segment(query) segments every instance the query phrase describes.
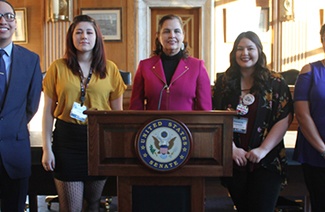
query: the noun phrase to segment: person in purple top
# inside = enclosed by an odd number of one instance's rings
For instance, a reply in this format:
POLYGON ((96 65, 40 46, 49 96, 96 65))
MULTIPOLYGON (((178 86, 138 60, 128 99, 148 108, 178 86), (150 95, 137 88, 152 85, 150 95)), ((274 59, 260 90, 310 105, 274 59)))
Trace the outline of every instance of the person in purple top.
MULTIPOLYGON (((297 139, 293 159, 296 160, 302 164, 305 182, 310 195, 311 208, 313 212, 325 212, 325 203, 324 199, 325 195, 325 130, 325 91, 325 59, 322 60, 307 64, 303 67, 299 75, 295 86, 294 95, 294 104, 296 116, 299 125, 297 139)), ((321 27, 320 34, 321 40, 324 51, 325 51, 325 24, 321 27)))

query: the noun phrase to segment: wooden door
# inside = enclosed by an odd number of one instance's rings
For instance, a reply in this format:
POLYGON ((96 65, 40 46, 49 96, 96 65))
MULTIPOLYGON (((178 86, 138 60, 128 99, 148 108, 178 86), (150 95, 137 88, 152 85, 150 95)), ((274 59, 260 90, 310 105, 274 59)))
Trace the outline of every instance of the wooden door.
POLYGON ((191 56, 198 58, 199 56, 200 42, 199 42, 201 35, 200 26, 201 22, 200 18, 201 10, 200 8, 151 8, 151 49, 153 50, 155 46, 154 44, 156 36, 157 29, 160 18, 168 14, 174 14, 179 16, 183 19, 184 29, 185 36, 184 41, 188 42, 188 48, 191 56))

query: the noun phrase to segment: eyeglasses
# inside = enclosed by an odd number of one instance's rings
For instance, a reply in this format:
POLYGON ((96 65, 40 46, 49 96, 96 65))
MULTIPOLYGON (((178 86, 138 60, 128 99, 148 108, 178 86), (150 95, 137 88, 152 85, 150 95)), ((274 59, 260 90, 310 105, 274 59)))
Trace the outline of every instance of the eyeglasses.
POLYGON ((15 20, 15 14, 9 13, 1 14, 0 12, 0 19, 3 17, 7 22, 11 22, 15 20))

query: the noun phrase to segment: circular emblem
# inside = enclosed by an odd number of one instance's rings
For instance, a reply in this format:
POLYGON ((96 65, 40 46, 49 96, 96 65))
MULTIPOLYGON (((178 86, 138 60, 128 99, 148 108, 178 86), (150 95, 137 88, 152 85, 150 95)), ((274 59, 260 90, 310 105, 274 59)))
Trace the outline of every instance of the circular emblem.
POLYGON ((254 95, 250 94, 246 94, 243 98, 243 104, 248 105, 250 105, 254 103, 255 99, 254 95))
POLYGON ((158 171, 171 171, 176 169, 180 167, 186 163, 189 158, 191 151, 192 143, 192 139, 191 134, 187 127, 183 123, 170 119, 156 119, 145 125, 139 133, 138 133, 135 144, 136 146, 136 151, 140 160, 149 168, 158 171))
POLYGON ((238 104, 236 109, 239 115, 246 115, 247 114, 249 110, 247 106, 242 104, 241 102, 240 104, 238 104))

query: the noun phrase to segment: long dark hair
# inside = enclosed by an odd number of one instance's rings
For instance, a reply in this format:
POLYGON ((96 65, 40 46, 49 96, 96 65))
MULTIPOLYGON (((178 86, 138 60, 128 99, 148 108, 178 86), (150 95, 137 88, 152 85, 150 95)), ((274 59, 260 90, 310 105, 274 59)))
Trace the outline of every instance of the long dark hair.
MULTIPOLYGON (((170 14, 164 16, 159 20, 157 34, 156 32, 155 44, 155 48, 153 51, 152 55, 161 55, 162 51, 162 46, 158 39, 163 25, 166 20, 174 20, 174 19, 178 20, 181 26, 182 26, 182 30, 184 33, 183 27, 183 23, 182 18, 176 15, 170 14)), ((189 52, 187 48, 188 44, 187 42, 182 42, 184 43, 184 47, 185 48, 181 49, 183 57, 183 58, 187 58, 189 56, 189 52)))
POLYGON ((271 71, 267 67, 266 60, 266 56, 263 51, 263 47, 261 41, 256 33, 249 31, 239 34, 234 43, 233 48, 230 54, 230 67, 226 71, 224 75, 223 81, 224 93, 235 93, 240 95, 240 82, 241 76, 240 67, 236 61, 236 53, 239 42, 244 38, 246 38, 253 42, 256 46, 258 51, 258 60, 255 65, 255 69, 252 75, 254 80, 254 84, 252 88, 251 87, 251 92, 255 92, 262 93, 268 87, 267 82, 271 75, 271 71))
POLYGON ((104 49, 104 45, 103 41, 102 34, 98 25, 94 19, 87 15, 79 15, 74 18, 72 23, 69 28, 66 37, 66 47, 65 54, 64 58, 66 59, 67 66, 71 69, 74 74, 79 75, 79 71, 80 69, 77 57, 77 50, 73 43, 73 33, 77 25, 81 22, 87 22, 91 23, 95 31, 96 35, 96 42, 92 51, 92 59, 91 68, 93 69, 93 73, 100 76, 100 78, 105 78, 107 73, 106 68, 106 57, 104 49))

